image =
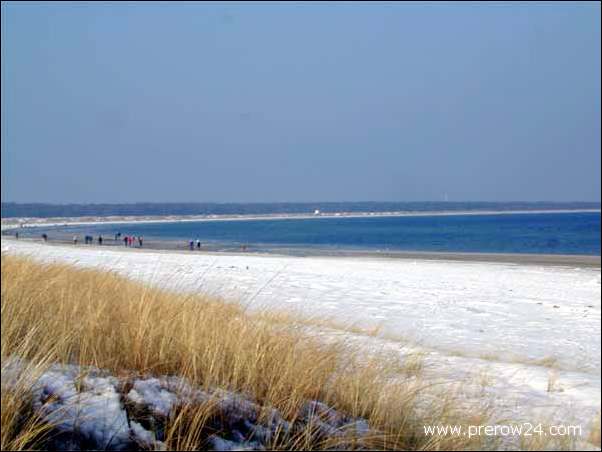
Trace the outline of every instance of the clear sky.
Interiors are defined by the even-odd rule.
[[[159,3],[145,4],[43,4],[2,2],[2,200],[22,202],[252,201],[399,201],[444,200],[504,201],[509,200],[601,201],[601,114],[600,3],[481,4],[369,3],[328,4]]]

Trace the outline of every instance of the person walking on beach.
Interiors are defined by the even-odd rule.
[[[42,237],[45,243],[46,241],[47,243],[48,237],[48,236],[45,232],[44,234],[43,232]]]
[[[138,239],[139,247],[142,248],[143,244],[143,240],[142,236],[139,236]]]
[[[128,236],[124,236],[123,240],[124,244],[124,246],[126,246],[127,248],[128,244]]]
[[[77,245],[78,239],[78,237],[77,236],[73,236],[73,244],[76,245]]]
[[[117,232],[115,235],[115,242],[117,242],[119,240],[121,236],[121,232]]]
[[[19,232],[17,232],[19,231],[15,232],[15,237],[18,241],[19,237]]]
[[[199,251],[201,248],[201,242],[198,238],[196,241],[196,246]]]
[[[195,241],[191,240],[189,242],[189,247],[192,252],[194,249],[194,242]]]
[[[102,235],[99,235],[98,240],[98,245],[102,245],[103,241]]]

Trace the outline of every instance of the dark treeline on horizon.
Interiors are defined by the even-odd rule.
[[[225,215],[280,214],[311,214],[317,209],[323,213],[350,212],[436,211],[491,210],[507,211],[512,210],[585,209],[600,209],[600,202],[401,202],[313,202],[291,203],[142,203],[120,204],[63,204],[2,202],[1,207],[2,218],[21,217],[37,217],[41,218],[54,217],[111,216],[155,216],[178,215]]]

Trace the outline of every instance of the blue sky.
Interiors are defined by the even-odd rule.
[[[22,202],[252,201],[385,201],[455,200],[496,201],[513,200],[600,201],[600,3],[479,4],[371,3],[263,3],[42,4],[2,2],[2,200]]]

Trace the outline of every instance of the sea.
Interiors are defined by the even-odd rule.
[[[444,215],[427,214],[398,216],[324,217],[317,215],[312,218],[223,220],[147,223],[101,224],[44,228],[32,228],[24,233],[38,235],[44,232],[65,239],[74,235],[103,235],[106,244],[118,233],[143,237],[146,244],[156,242],[171,244],[177,248],[186,248],[190,240],[200,240],[204,249],[230,251],[244,248],[249,251],[281,252],[295,254],[313,250],[327,252],[356,251],[381,252],[411,251],[481,253],[507,253],[600,255],[600,212],[567,212],[485,213],[473,212],[469,215],[451,212]]]

